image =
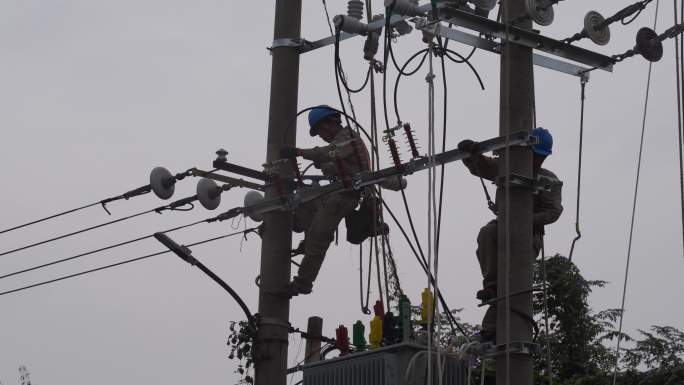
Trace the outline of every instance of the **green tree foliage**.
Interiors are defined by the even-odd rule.
[[[543,262],[539,260],[535,267],[535,286],[540,289],[544,287],[544,268],[546,272],[549,331],[548,339],[551,350],[554,384],[569,385],[588,385],[611,384],[615,363],[614,341],[619,337],[615,326],[620,317],[621,309],[611,309],[595,312],[588,306],[588,298],[594,288],[604,287],[607,282],[586,280],[574,264],[559,254]],[[672,327],[651,326],[651,332],[640,331],[642,339],[634,340],[624,332],[621,336],[622,342],[629,346],[622,351],[617,383],[624,385],[643,385],[684,384],[684,333]],[[542,291],[534,294],[534,314],[542,332],[536,340],[542,348],[542,354],[534,358],[538,385],[548,383],[544,373],[547,366],[546,355],[547,336],[545,335],[544,296]]]
[[[535,357],[535,384],[548,385],[547,342],[544,306],[544,279],[546,275],[546,286],[549,329],[548,342],[550,346],[553,377],[553,385],[603,385],[612,384],[615,361],[615,342],[618,335],[616,325],[621,313],[620,309],[610,309],[596,312],[589,307],[588,299],[594,289],[604,287],[607,283],[603,281],[585,279],[575,265],[563,256],[557,255],[544,261],[538,260],[535,266],[535,293],[533,297],[534,316],[539,332],[534,338],[541,348],[540,354]],[[621,337],[624,345],[621,356],[621,364],[617,383],[621,385],[684,385],[684,333],[672,327],[652,326],[649,332],[640,330],[641,337],[634,340],[624,332]],[[450,332],[446,319],[442,317],[441,342],[444,347],[464,347],[468,339]],[[479,383],[482,361],[473,356],[471,363],[475,365],[472,371],[472,383]],[[488,361],[485,373],[485,384],[494,384],[494,366]],[[478,328],[463,322],[459,322],[469,332],[476,332]]]

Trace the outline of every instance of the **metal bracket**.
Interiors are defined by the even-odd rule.
[[[300,53],[304,52],[306,47],[312,44],[312,43],[302,38],[282,38],[278,39],[274,39],[271,46],[266,48],[272,53],[273,49],[284,47],[296,48]]]
[[[236,186],[260,191],[264,191],[264,186],[259,184],[240,179],[222,175],[217,173],[209,172],[197,169],[192,169],[192,175],[196,177],[201,177],[224,183],[230,184],[232,186]]]
[[[482,345],[482,356],[485,358],[495,358],[502,355],[510,354],[529,355],[538,354],[540,350],[539,345],[531,342],[521,341],[512,341],[508,344],[493,345],[492,343]]]
[[[550,192],[554,186],[558,185],[562,186],[563,182],[557,179],[541,175],[536,178],[531,178],[524,176],[515,174],[511,174],[508,179],[510,187],[520,187],[529,188],[535,191],[542,192]],[[505,177],[498,177],[495,183],[499,187],[505,187]]]

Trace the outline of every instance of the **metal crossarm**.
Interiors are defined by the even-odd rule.
[[[319,198],[332,193],[347,190],[359,190],[365,187],[377,184],[390,178],[414,173],[431,167],[431,159],[424,156],[402,164],[398,167],[390,167],[374,172],[359,173],[353,178],[352,187],[347,188],[344,182],[338,181],[325,186],[301,189],[289,196],[285,203],[279,198],[262,201],[252,206],[233,211],[230,215],[235,216],[241,213],[247,213],[251,215],[257,215],[281,209],[293,209],[299,205]],[[503,136],[487,140],[479,143],[480,153],[496,151],[505,148],[507,144],[511,146],[529,145],[533,143],[535,138],[530,136],[528,132],[520,131],[507,137]],[[469,152],[456,149],[435,155],[434,164],[441,165],[465,159],[473,155]],[[230,219],[223,216],[221,220]]]
[[[330,45],[334,44],[336,37],[330,36],[311,42],[307,42],[300,48],[300,53],[305,53],[311,51]],[[370,32],[383,30],[387,20],[383,17],[368,24],[368,31]],[[390,25],[394,25],[409,18],[404,16],[396,15],[392,15],[390,19]],[[359,35],[345,32],[341,32],[338,40],[342,41]],[[431,10],[431,4],[428,3],[418,7],[421,12],[427,12]]]
[[[604,55],[550,38],[530,30],[514,26],[509,26],[508,30],[509,36],[509,40],[517,44],[539,50],[549,54],[567,59],[606,71],[612,72],[613,62],[609,56]],[[507,37],[505,24],[463,11],[450,9],[448,13],[448,17],[440,14],[440,19],[445,22],[451,23],[455,25],[473,30],[483,34],[498,38],[505,42]]]
[[[217,169],[241,175],[260,180],[265,181],[270,181],[271,178],[265,173],[256,170],[241,166],[230,163],[220,159],[218,159],[213,162],[213,166]]]

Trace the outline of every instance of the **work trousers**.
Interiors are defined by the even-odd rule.
[[[498,220],[493,220],[481,228],[477,239],[478,247],[476,252],[480,266],[483,278],[483,289],[491,292],[493,297],[497,297],[498,265]],[[496,334],[497,310],[496,303],[490,305],[482,321],[482,331],[488,334]],[[533,253],[530,257],[534,259],[539,253],[542,243],[542,234],[535,231],[533,235]]]
[[[311,289],[323,262],[327,251],[334,238],[335,233],[341,220],[355,209],[359,201],[359,193],[346,191],[339,193],[334,193],[300,206],[295,212],[294,221],[295,230],[305,230],[304,251],[304,256],[301,262],[297,275],[294,279],[301,288]]]

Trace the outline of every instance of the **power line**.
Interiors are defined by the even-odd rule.
[[[115,267],[139,261],[163,254],[170,253],[171,249],[159,252],[153,253],[104,266],[79,272],[53,279],[30,285],[3,292],[0,292],[0,296],[14,293],[49,284],[104,270]],[[257,231],[259,228],[251,228],[245,230],[224,235],[193,243],[186,245],[188,247],[204,244],[242,234],[246,235],[248,233]]]
[[[622,333],[627,287],[629,270],[630,264],[635,218],[641,167],[645,132],[652,73],[653,62],[649,62],[646,92],[644,104],[642,126],[635,184],[632,210],[626,263],[625,272],[622,295],[620,317],[615,356],[613,378],[612,385],[616,384],[620,352],[620,348]],[[655,11],[654,30],[656,29],[658,16],[659,4],[659,0],[657,0]]]
[[[92,207],[100,205],[110,216],[111,214],[105,205],[114,201],[123,199],[127,200],[131,198],[149,193],[151,189],[150,185],[145,185],[115,197],[107,198],[103,200],[82,206],[64,211],[42,218],[35,220],[0,231],[0,234],[2,234],[43,222]]]
[[[0,257],[17,252],[62,239],[100,228],[147,214],[154,212],[160,213],[167,210],[187,211],[192,209],[195,206],[191,203],[196,200],[196,196],[192,196],[174,202],[170,204],[141,212],[117,219],[92,226],[65,234],[27,245],[11,250],[0,253]],[[180,209],[180,207],[190,205],[190,209]]]
[[[0,276],[0,279],[2,279],[51,266],[83,257],[112,249],[137,242],[154,237],[154,234],[143,236],[97,249],[82,253],[69,257],[43,264],[10,273]],[[206,220],[202,220],[185,225],[166,230],[163,232],[167,233],[194,226],[198,224],[207,222]]]

